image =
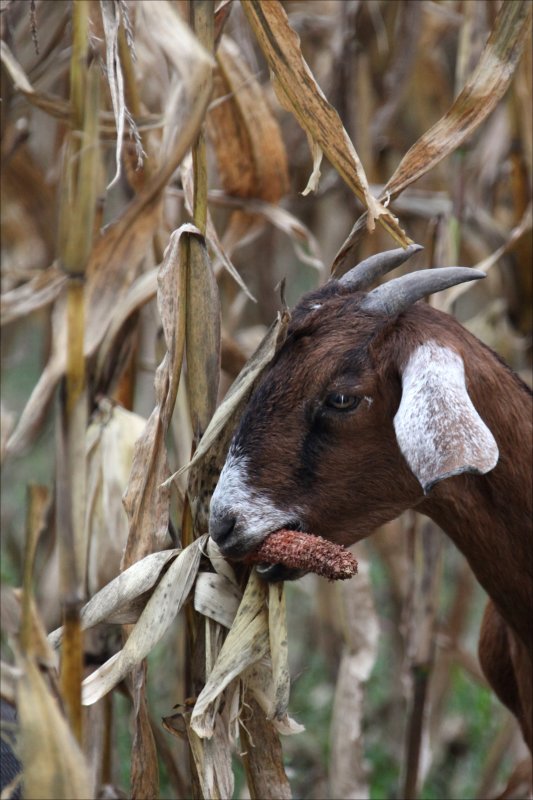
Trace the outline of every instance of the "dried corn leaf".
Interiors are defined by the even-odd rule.
[[[162,485],[169,472],[166,456],[165,438],[170,422],[177,394],[185,345],[185,309],[186,275],[189,237],[199,231],[193,226],[185,225],[172,234],[158,275],[158,304],[167,351],[156,373],[155,380],[156,405],[149,419],[142,437],[137,441],[131,474],[124,498],[124,504],[130,523],[130,531],[123,561],[125,567],[156,549],[165,541],[168,529],[170,493],[168,484]]]
[[[203,536],[181,552],[161,579],[147,603],[138,621],[132,630],[123,648],[83,682],[83,704],[91,705],[105,695],[148,655],[164,634],[189,596],[196,577],[200,560],[207,537]]]
[[[186,729],[189,742],[202,792],[202,797],[214,800],[224,800],[233,796],[234,786],[234,780],[232,768],[232,757],[231,744],[228,734],[228,727],[218,714],[216,719],[212,739],[201,739],[190,725],[190,718],[188,713]]]
[[[257,199],[246,199],[238,200],[232,197],[231,198],[216,190],[212,190],[209,194],[210,199],[223,205],[233,206],[237,205],[250,214],[263,216],[273,225],[288,236],[298,257],[303,262],[321,271],[324,266],[318,241],[309,228],[305,225],[287,209]],[[233,245],[241,247],[249,242],[240,240]],[[226,238],[224,244],[227,252],[233,252],[227,247]]]
[[[512,229],[506,241],[490,255],[474,265],[474,268],[486,272],[492,268],[513,246],[523,235],[531,231],[533,227],[533,205],[530,203],[518,225]],[[465,284],[454,287],[444,293],[444,297],[441,298],[440,294],[435,296],[435,307],[451,313],[454,305],[458,298],[464,294],[469,287]]]
[[[147,667],[145,662],[135,667],[131,676],[134,727],[131,754],[131,773],[130,790],[132,798],[159,798],[159,774],[157,753],[154,736],[149,716],[146,688],[146,677]]]
[[[87,475],[86,537],[88,542],[87,569],[87,588],[90,597],[119,574],[122,555],[128,537],[128,519],[123,506],[122,497],[128,483],[132,465],[135,444],[145,430],[146,420],[139,415],[128,411],[119,406],[113,406],[105,399],[100,401],[99,408],[87,430],[86,441]]]
[[[263,712],[265,717],[279,734],[286,735],[294,735],[304,731],[305,727],[293,719],[286,712],[276,717],[276,703],[277,685],[274,679],[272,661],[269,654],[244,671],[241,676],[246,693],[248,697],[253,697]]]
[[[31,599],[28,611],[28,631],[24,633],[25,639],[24,643],[32,657],[38,665],[55,670],[58,666],[58,659],[48,640],[43,623],[38,613],[33,599]],[[21,591],[4,584],[0,590],[0,596],[1,628],[3,633],[11,637],[15,641],[21,638],[22,617],[21,598]]]
[[[130,607],[157,583],[165,566],[179,555],[182,549],[176,548],[151,554],[133,564],[96,593],[80,611],[80,620],[83,631],[100,623],[114,621],[121,615],[125,615]],[[61,641],[62,627],[49,634],[48,639],[53,647],[58,647]]]
[[[139,3],[137,12],[145,15],[150,32],[161,46],[175,73],[172,95],[167,102],[165,138],[161,152],[162,166],[146,184],[146,188],[134,198],[117,221],[108,227],[93,248],[87,268],[85,355],[90,356],[95,353],[114,315],[117,304],[134,280],[160,222],[160,204],[162,191],[180,163],[197,134],[210,96],[211,86],[212,59],[168,3],[149,3]],[[42,423],[47,406],[59,378],[65,370],[64,323],[60,309],[54,330],[52,355],[31,396],[7,445],[7,455],[18,454],[27,447]]]
[[[222,186],[229,195],[237,197],[254,197],[276,204],[286,192],[289,185],[286,153],[279,126],[266,100],[264,89],[242,59],[237,45],[228,37],[223,37],[217,52],[218,71],[215,75],[213,99],[207,119],[207,132],[214,147]],[[254,214],[239,210],[232,213],[223,237],[223,252],[231,255],[237,244],[241,245],[252,236],[256,236],[264,226],[263,220],[257,218]]]
[[[274,85],[279,101],[294,114],[304,129],[325,154],[347,184],[368,210],[368,229],[374,230],[376,218],[399,244],[407,246],[410,241],[391,212],[372,196],[363,167],[336,110],[329,104],[319,87],[301,53],[299,38],[291,28],[286,14],[280,2],[269,0],[252,0],[243,4],[243,8],[275,79]]]
[[[129,317],[147,303],[153,299],[157,292],[157,278],[159,270],[159,266],[139,276],[116,306],[114,314],[97,354],[96,375],[100,375],[119,335],[123,326]]]
[[[255,302],[255,299],[246,285],[236,268],[231,261],[228,254],[220,241],[209,210],[207,210],[206,235],[207,240],[218,260],[250,299]],[[184,159],[180,172],[181,175],[185,198],[185,204],[189,213],[193,216],[193,208],[194,188],[192,168],[192,156],[191,154]]]
[[[13,321],[43,308],[55,301],[65,284],[66,276],[53,265],[37,275],[29,281],[18,287],[3,294],[0,300],[0,315],[1,325],[5,325]]]
[[[289,701],[290,685],[290,676],[288,664],[288,638],[286,616],[285,591],[284,582],[269,584],[269,597],[268,601],[269,615],[269,638],[274,688],[274,706],[273,717],[278,720],[286,718]]]
[[[188,253],[186,319],[187,386],[193,434],[197,442],[203,435],[213,415],[217,402],[220,373],[220,303],[217,286],[203,237],[191,235],[188,239]]]
[[[199,613],[217,622],[227,628],[231,628],[238,610],[242,597],[242,593],[232,582],[222,575],[209,572],[203,572],[198,575],[195,587],[194,606]]]
[[[233,40],[223,37],[217,52],[218,69],[215,80],[213,95],[207,120],[207,131],[216,153],[218,168],[222,184],[227,193],[239,197],[257,197],[275,203],[285,194],[288,184],[286,155],[278,124],[266,102],[263,89],[241,58],[239,49]]]
[[[236,577],[234,569],[231,565],[222,555],[219,548],[213,540],[209,537],[207,544],[207,555],[211,563],[217,574],[223,576],[236,587],[239,587],[239,583]]]
[[[455,150],[481,123],[490,113],[506,92],[521,56],[524,42],[528,33],[532,6],[528,0],[515,0],[515,2],[503,4],[475,71],[467,82],[449,111],[428,131],[420,138],[406,154],[385,188],[393,197],[431,169],[447,155]]]
[[[110,189],[119,180],[121,173],[121,160],[126,112],[126,107],[124,93],[124,81],[118,46],[118,36],[120,24],[120,15],[117,3],[112,0],[100,0],[100,4],[106,48],[106,73],[109,86],[116,128],[116,173],[106,189]]]
[[[17,661],[21,674],[18,682],[17,703],[19,726],[18,740],[23,769],[24,796],[30,800],[90,800],[95,796],[84,757],[58,706],[36,664],[30,659],[18,654]]]
[[[159,51],[167,60],[174,74],[169,95],[165,99],[165,115],[164,132],[160,155],[160,169],[148,183],[145,191],[159,193],[170,179],[196,137],[205,114],[212,90],[212,75],[214,60],[192,32],[189,26],[179,15],[171,3],[167,1],[154,3],[150,0],[142,0],[136,4],[137,26],[150,31],[151,36]]]
[[[202,738],[213,736],[217,714],[222,692],[229,683],[251,664],[262,658],[268,651],[269,642],[268,623],[266,607],[267,589],[266,584],[252,571],[236,617],[208,679],[196,702],[191,718],[191,727],[196,734]]]
[[[6,70],[10,76],[16,89],[21,92],[30,103],[54,117],[66,120],[70,119],[70,107],[67,102],[59,98],[35,90],[21,66],[16,59],[3,38],[0,42],[0,59]]]
[[[493,28],[476,68],[448,112],[420,137],[404,156],[383,190],[382,199],[395,197],[416,180],[432,169],[448,155],[454,151],[472,134],[494,109],[507,90],[521,57],[524,43],[529,30],[532,6],[528,0],[516,0],[502,4]],[[358,221],[336,256],[332,268],[336,274],[352,262],[354,249],[358,242],[365,223],[364,215]]]
[[[170,484],[174,478],[198,463],[215,444],[215,443],[225,436],[225,444],[229,444],[232,426],[228,422],[233,416],[237,417],[241,406],[246,400],[255,382],[266,366],[270,362],[285,336],[289,320],[288,312],[278,315],[277,320],[273,323],[257,350],[247,363],[227,393],[223,401],[215,412],[190,462],[167,479],[166,485]]]

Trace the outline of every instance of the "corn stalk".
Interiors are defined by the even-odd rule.
[[[84,446],[87,423],[87,402],[84,345],[85,321],[85,272],[92,246],[98,170],[98,126],[100,74],[97,65],[89,62],[88,30],[91,5],[77,0],[73,5],[73,44],[70,69],[71,129],[66,140],[59,226],[59,261],[66,275],[66,370],[60,386],[57,434],[57,524],[60,559],[61,589],[65,630],[63,641],[61,668],[61,687],[72,728],[80,742],[82,736],[81,687],[83,660],[83,645],[79,620],[79,613],[85,590],[86,543],[84,533],[85,499],[85,457]]]

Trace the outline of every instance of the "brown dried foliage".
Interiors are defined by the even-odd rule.
[[[243,401],[287,330],[286,310],[252,361],[250,357],[280,305],[275,287],[285,277],[289,301],[329,276],[326,264],[341,272],[365,256],[411,239],[426,245],[420,265],[476,264],[490,273],[483,286],[441,299],[481,338],[527,376],[531,361],[531,259],[532,89],[530,3],[396,0],[328,0],[219,2],[14,0],[0,3],[2,50],[2,574],[23,587],[23,634],[3,608],[2,623],[15,652],[18,673],[2,662],[2,691],[19,674],[22,751],[30,796],[77,797],[120,794],[116,724],[127,739],[129,708],[133,709],[132,788],[135,797],[158,794],[158,753],[163,755],[172,785],[161,788],[176,797],[230,795],[235,788],[230,758],[238,734],[251,796],[343,796],[393,795],[428,781],[432,790],[484,796],[522,791],[525,775],[515,734],[496,705],[482,733],[449,702],[453,674],[475,691],[484,684],[467,633],[480,598],[460,557],[447,551],[442,582],[424,580],[441,557],[417,518],[391,524],[369,549],[382,580],[372,590],[363,548],[358,553],[359,573],[353,581],[294,585],[289,594],[290,637],[286,637],[284,595],[251,576],[244,593],[234,572],[205,541],[209,500]],[[300,703],[309,732],[282,739],[294,769],[287,780],[279,735],[299,730],[288,714],[289,678],[287,639],[291,649],[291,673],[305,675],[318,652],[325,668]],[[270,543],[272,558],[303,569],[330,571],[329,555],[292,532]],[[60,626],[62,608],[69,609],[62,679],[44,644],[35,606],[49,629]],[[147,687],[155,687],[169,710],[178,702],[180,738],[162,740]],[[85,719],[84,753],[78,743],[81,658],[105,662],[84,681],[85,698],[105,697]],[[333,696],[329,764],[316,755],[323,729],[313,718],[322,694]],[[39,514],[37,537],[34,501],[24,500],[27,483],[46,483],[55,501]],[[117,703],[117,682],[133,671],[126,712]],[[428,774],[421,777],[420,744],[429,735]],[[405,665],[404,682],[388,673],[382,662]],[[145,660],[166,633],[155,671]],[[99,748],[87,744],[100,736],[99,715],[109,734]],[[127,625],[130,635],[121,647],[115,625]],[[384,684],[385,703],[367,684]],[[232,390],[227,388],[241,364],[246,365]],[[186,606],[186,621],[173,622],[180,607]],[[391,770],[382,770],[378,754],[384,752]],[[192,548],[158,553],[181,542]],[[183,470],[196,446],[189,476]],[[59,411],[51,414],[57,386]]]

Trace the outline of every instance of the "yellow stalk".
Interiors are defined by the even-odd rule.
[[[61,200],[59,252],[61,264],[68,276],[66,297],[67,349],[67,368],[60,395],[57,471],[57,518],[64,627],[61,664],[60,685],[72,730],[80,742],[82,737],[81,683],[83,676],[83,639],[80,626],[79,615],[84,593],[86,549],[84,526],[85,506],[85,438],[87,423],[87,404],[84,347],[85,317],[84,283],[86,266],[91,252],[94,232],[94,217],[98,187],[99,153],[98,146],[99,128],[98,123],[100,75],[96,64],[88,64],[88,38],[90,4],[77,0],[73,6],[73,44],[70,78],[71,119],[73,127],[67,144]]]
[[[26,537],[24,558],[21,627],[20,636],[22,650],[25,655],[30,654],[32,647],[32,616],[31,609],[33,592],[32,585],[33,570],[36,548],[42,525],[45,509],[49,499],[47,486],[28,485],[27,496],[27,510]]]

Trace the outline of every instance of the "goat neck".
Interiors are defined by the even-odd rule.
[[[484,475],[462,474],[438,482],[416,508],[431,517],[450,537],[466,557],[479,581],[496,604],[502,615],[525,644],[532,648],[533,591],[532,486],[532,438],[531,393],[527,386],[489,349],[451,318],[418,303],[405,315],[401,323],[394,326],[390,344],[395,350],[395,359],[405,360],[416,343],[416,331],[423,330],[425,336],[451,348],[461,356],[464,362],[468,392],[478,412],[495,437],[499,451],[497,465]]]

